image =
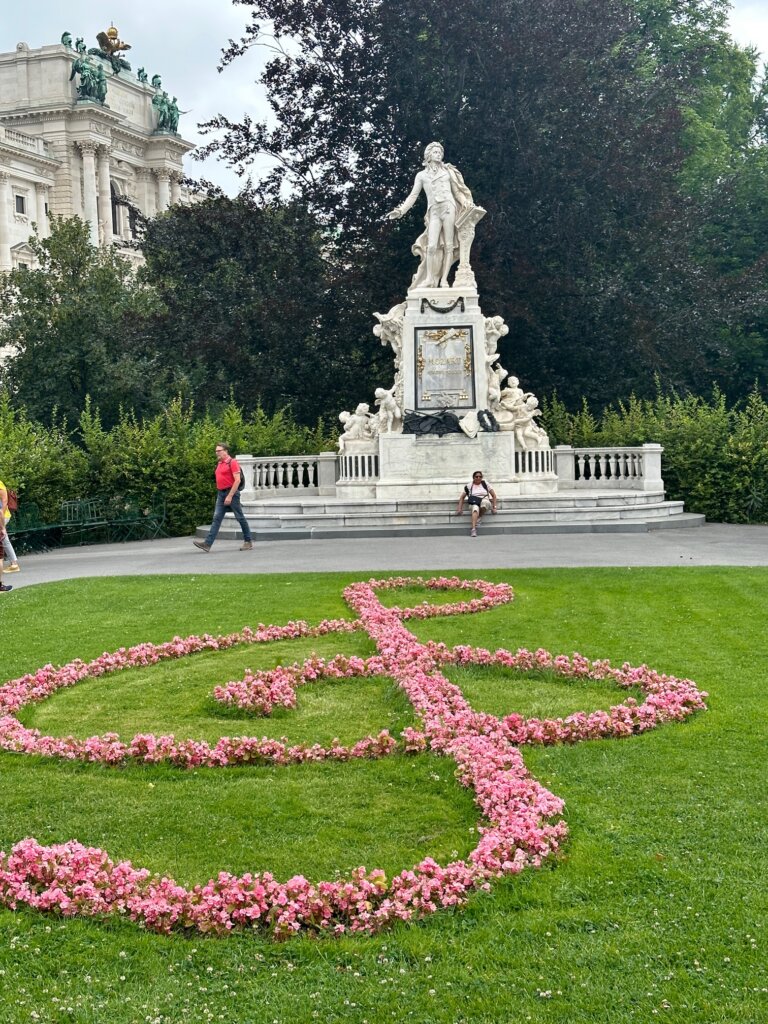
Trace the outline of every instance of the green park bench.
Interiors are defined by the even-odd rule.
[[[60,522],[65,543],[85,543],[101,540],[114,542],[143,539],[153,539],[165,535],[164,526],[166,511],[164,498],[155,494],[149,503],[143,503],[133,496],[123,496],[106,498],[98,497],[65,501],[60,508]]]
[[[81,544],[102,541],[119,541],[153,539],[167,535],[164,528],[166,513],[165,499],[156,493],[149,502],[142,502],[132,496],[106,498],[98,497],[67,500],[60,504],[58,521],[45,523],[36,504],[29,502],[22,503],[9,522],[8,531],[17,552],[45,550],[65,544]]]
[[[61,503],[59,519],[62,530],[62,538],[64,543],[77,544],[87,543],[91,541],[108,539],[108,521],[106,509],[103,501],[99,498],[65,500]]]
[[[154,539],[165,535],[164,526],[166,514],[165,499],[156,494],[149,503],[143,503],[131,496],[111,498],[107,504],[107,512],[109,539],[113,541],[121,541],[143,539]]]
[[[46,550],[61,543],[62,531],[59,523],[45,523],[40,514],[38,506],[34,503],[22,503],[14,513],[8,524],[8,533],[18,553],[39,550]]]

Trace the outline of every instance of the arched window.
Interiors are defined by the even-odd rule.
[[[129,197],[123,194],[115,182],[110,181],[111,194],[112,224],[113,236],[118,239],[123,237],[121,227],[127,221],[131,239],[134,240],[138,237],[136,207]]]

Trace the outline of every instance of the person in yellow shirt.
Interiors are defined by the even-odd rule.
[[[5,524],[6,521],[4,517],[5,508],[5,504],[0,498],[0,544],[7,534]],[[3,569],[3,565],[2,558],[0,558],[0,592],[4,593],[12,590],[14,588],[10,585],[5,585],[2,583]]]
[[[7,531],[7,524],[11,517],[11,513],[8,507],[8,493],[4,484],[0,479],[0,505],[2,505],[2,514],[3,518],[2,529],[2,545],[5,555],[9,560],[9,564],[5,567],[3,571],[8,572],[14,572],[19,571],[19,566],[18,561]]]

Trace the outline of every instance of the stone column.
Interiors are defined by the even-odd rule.
[[[158,212],[162,212],[168,209],[170,202],[170,172],[165,169],[158,169],[154,171],[158,181]]]
[[[0,270],[11,270],[10,241],[11,237],[10,230],[10,199],[9,184],[10,178],[7,172],[0,170]]]
[[[42,239],[48,237],[50,233],[50,226],[49,217],[46,208],[48,201],[48,185],[43,183],[36,183],[36,203],[37,209],[36,216],[36,220],[39,235]]]
[[[336,452],[322,452],[317,456],[318,474],[318,494],[322,496],[336,496],[336,480],[341,475],[339,462],[341,462]]]
[[[141,211],[146,217],[151,218],[155,213],[155,204],[154,181],[151,171],[145,168],[141,168],[136,171],[136,175],[138,183],[138,204]]]
[[[565,490],[572,490],[575,486],[575,471],[574,450],[571,445],[558,445],[553,449],[554,461],[554,470],[558,480],[558,489]]]
[[[643,467],[644,471],[642,483],[642,489],[646,491],[664,490],[664,487],[661,468],[661,457],[664,450],[661,445],[652,443],[643,444]]]
[[[95,143],[88,141],[77,142],[79,149],[82,155],[83,175],[84,216],[90,227],[90,241],[95,246],[99,245],[97,190],[95,156],[97,147]]]
[[[170,186],[171,192],[170,199],[171,205],[175,205],[179,203],[181,198],[181,183],[182,177],[179,173],[175,172],[171,174],[170,181]]]
[[[120,228],[120,236],[124,241],[129,242],[132,240],[132,236],[130,224],[130,215],[128,207],[122,205],[120,208],[121,215]],[[126,199],[133,200],[126,187],[122,192]]]
[[[110,245],[113,239],[112,224],[112,206],[111,201],[109,148],[101,145],[98,149],[98,215],[100,240],[102,245]]]

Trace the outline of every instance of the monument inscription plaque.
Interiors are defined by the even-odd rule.
[[[442,326],[416,327],[414,342],[416,397],[416,410],[469,409],[475,407],[474,343],[472,326]]]

